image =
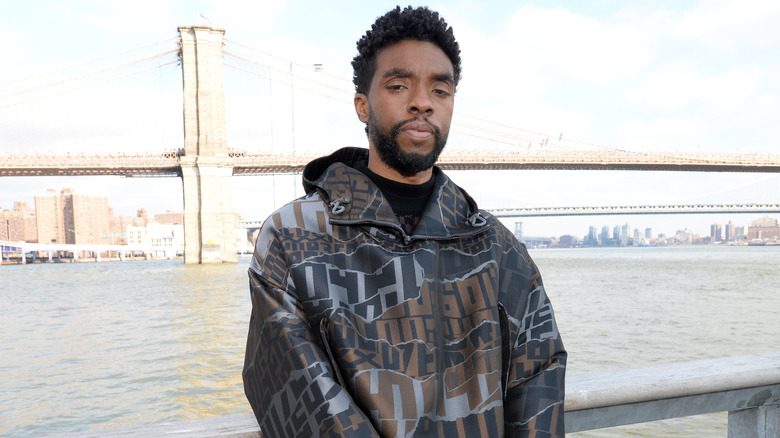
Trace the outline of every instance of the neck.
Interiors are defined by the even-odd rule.
[[[432,173],[432,168],[427,169],[411,175],[405,175],[400,173],[396,170],[386,165],[379,157],[372,147],[369,150],[368,167],[371,171],[378,175],[390,180],[406,184],[419,185],[427,182],[431,179]]]

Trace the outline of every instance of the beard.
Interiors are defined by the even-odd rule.
[[[442,138],[440,128],[423,119],[426,123],[434,129],[434,148],[429,154],[419,154],[403,151],[397,141],[401,126],[418,119],[411,119],[398,123],[391,128],[389,132],[383,130],[376,121],[373,111],[369,107],[368,133],[371,140],[380,159],[388,166],[404,176],[412,176],[420,172],[432,168],[446,144],[446,137]]]

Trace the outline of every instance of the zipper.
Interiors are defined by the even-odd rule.
[[[501,348],[502,358],[501,379],[503,390],[503,398],[506,397],[511,361],[511,347],[509,321],[505,307],[500,303],[497,304],[498,311],[502,350]]]

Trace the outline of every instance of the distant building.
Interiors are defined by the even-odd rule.
[[[729,242],[734,241],[736,237],[736,227],[731,220],[725,226],[724,239]]]
[[[46,244],[55,243],[66,243],[63,214],[62,198],[58,196],[56,190],[48,188],[46,196],[35,196],[35,209],[38,238],[38,243]]]
[[[602,227],[602,230],[600,234],[600,244],[603,246],[607,246],[610,244],[609,231],[609,227],[605,225],[605,226]]]
[[[38,242],[36,219],[35,218],[35,211],[29,208],[27,202],[23,201],[15,201],[12,211],[6,210],[0,211],[0,240],[13,241],[22,241],[32,243]]]
[[[700,237],[686,229],[684,230],[678,230],[673,238],[672,238],[675,243],[684,243],[691,244]]]
[[[558,246],[560,247],[569,248],[576,246],[577,241],[575,237],[570,235],[564,235],[559,238]]]
[[[159,214],[154,214],[154,222],[162,224],[183,224],[183,213],[176,213],[169,210],[165,213]],[[522,222],[519,222],[521,231],[522,229]],[[516,224],[516,231],[517,229],[517,222]]]
[[[710,241],[714,243],[722,241],[722,226],[719,224],[712,224],[711,227],[710,237]]]
[[[652,228],[646,228],[645,231],[644,237],[649,240],[652,239]]]
[[[176,253],[184,250],[184,232],[183,225],[179,224],[162,224],[151,222],[141,226],[128,226],[126,230],[128,245],[133,246],[158,247],[162,250],[169,250],[171,256]]]
[[[71,189],[64,189],[58,194],[53,190],[47,190],[48,196],[35,196],[35,211],[38,239],[39,243],[96,244],[112,244],[111,219],[113,215],[106,197],[94,197],[86,195],[78,195]]]
[[[111,227],[112,243],[125,245],[128,244],[127,234],[126,231],[129,226],[142,227],[151,222],[144,208],[137,210],[136,216],[116,216],[112,215],[111,220]]]
[[[588,234],[584,242],[583,243],[584,246],[592,247],[596,247],[599,245],[598,238],[597,229],[595,226],[591,226],[590,225]]]
[[[630,238],[629,234],[630,232],[630,228],[628,222],[621,227],[620,238],[620,245],[623,246],[628,246]]]
[[[747,235],[746,228],[745,226],[736,226],[735,229],[735,240],[743,240],[747,239]]]
[[[748,240],[763,240],[763,241],[780,239],[780,227],[777,220],[768,216],[756,220],[749,226],[747,236]]]

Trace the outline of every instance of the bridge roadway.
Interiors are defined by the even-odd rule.
[[[437,164],[445,170],[546,169],[571,170],[633,170],[666,171],[753,172],[780,172],[780,154],[667,153],[655,152],[642,153],[618,150],[604,151],[462,151],[444,151]],[[130,177],[147,176],[181,176],[181,158],[185,155],[182,149],[160,152],[100,154],[74,153],[70,154],[8,152],[0,153],[0,176],[67,176],[90,175],[117,175]],[[242,151],[230,150],[224,164],[233,166],[233,175],[291,174],[300,172],[307,163],[321,154],[252,154]]]

